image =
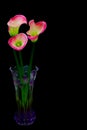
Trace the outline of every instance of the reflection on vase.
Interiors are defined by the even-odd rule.
[[[15,120],[17,124],[22,125],[30,125],[34,123],[36,118],[36,116],[35,112],[32,108],[33,95],[34,81],[35,81],[38,69],[37,65],[34,70],[31,71],[30,75],[30,79],[29,81],[28,74],[28,65],[24,66],[23,70],[24,72],[22,78],[22,83],[19,77],[19,75],[16,69],[16,67],[12,68],[12,67],[9,68],[11,72],[12,76],[15,89],[15,93],[17,105],[17,111],[15,112],[14,119]]]

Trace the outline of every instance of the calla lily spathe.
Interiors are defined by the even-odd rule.
[[[9,46],[15,50],[17,51],[21,51],[26,45],[28,41],[28,39],[27,35],[23,33],[20,33],[15,36],[11,37],[8,41]]]
[[[29,39],[33,42],[36,42],[38,40],[38,36],[45,31],[45,30],[47,26],[46,22],[42,21],[36,22],[35,24],[34,20],[30,20],[29,23],[30,29],[25,33],[27,34]]]
[[[10,36],[14,36],[19,33],[19,29],[22,24],[27,24],[27,20],[25,16],[23,15],[19,15],[21,14],[17,15],[13,16],[15,17],[10,18],[10,19],[7,24],[8,26],[8,31],[10,35]]]

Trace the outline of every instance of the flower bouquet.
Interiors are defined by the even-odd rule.
[[[7,23],[8,28],[8,32],[11,37],[8,40],[8,44],[13,50],[13,52],[16,63],[15,67],[11,67],[9,68],[11,72],[15,89],[15,93],[17,105],[17,111],[15,112],[14,119],[15,120],[17,124],[22,125],[29,125],[33,124],[36,118],[36,116],[35,112],[32,108],[33,94],[34,82],[36,78],[37,72],[39,69],[36,65],[34,70],[33,68],[32,70],[33,63],[33,59],[34,55],[35,45],[38,40],[39,35],[45,31],[47,26],[46,22],[42,21],[36,22],[36,24],[34,20],[31,20],[28,22],[26,17],[24,15],[18,14],[11,18],[10,19]],[[32,44],[32,49],[30,55],[29,64],[24,66],[22,56],[22,51],[26,46],[30,40]],[[19,33],[20,26],[23,24],[25,24],[29,25],[30,28],[29,29],[26,33]]]

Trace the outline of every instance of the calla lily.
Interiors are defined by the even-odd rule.
[[[10,36],[14,36],[19,33],[19,29],[22,24],[27,24],[27,20],[25,16],[23,15],[15,15],[14,17],[10,18],[10,19],[7,24],[8,26],[8,31],[10,35]]]
[[[35,23],[34,20],[30,20],[29,23],[30,29],[25,33],[27,34],[29,39],[33,42],[36,42],[38,40],[38,36],[45,31],[45,30],[47,26],[46,22],[42,21]]]
[[[15,36],[11,37],[8,41],[9,46],[15,50],[17,51],[21,51],[26,45],[28,41],[28,39],[27,35],[23,33],[20,33]]]

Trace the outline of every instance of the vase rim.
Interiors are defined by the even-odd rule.
[[[12,67],[10,65],[9,69],[12,73],[15,72],[17,72],[17,70],[16,66]],[[35,67],[36,68],[31,71],[35,71],[33,70],[37,71],[39,70],[39,69],[36,65]],[[25,65],[23,66],[24,70],[29,67],[27,66],[29,65]]]

